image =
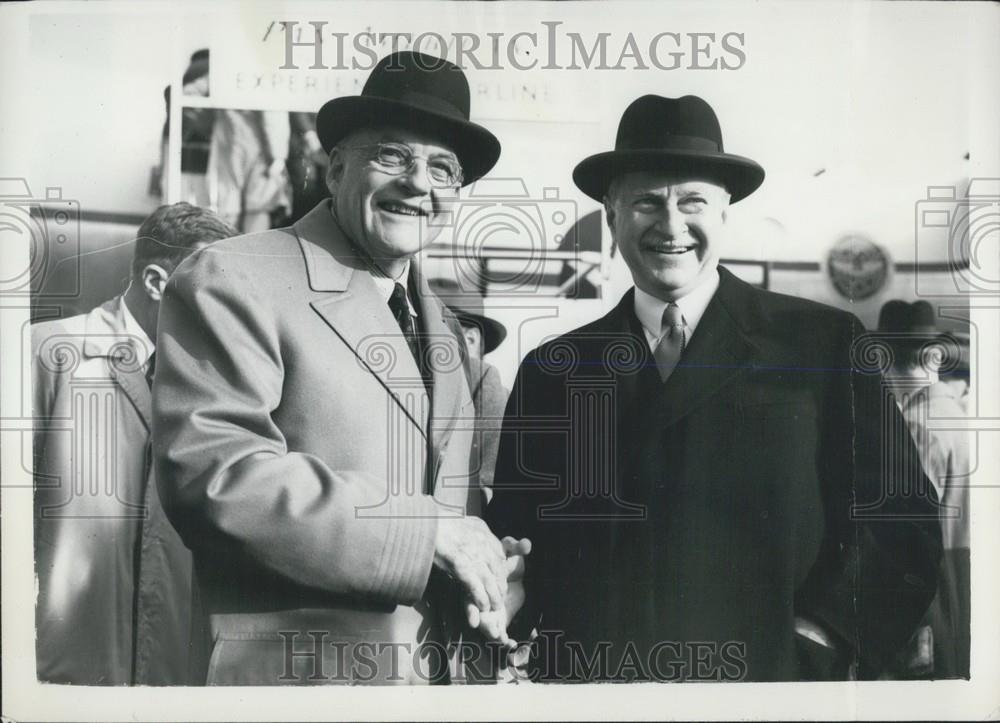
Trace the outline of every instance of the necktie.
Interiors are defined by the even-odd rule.
[[[669,377],[678,363],[684,350],[686,342],[685,333],[685,323],[680,308],[674,303],[670,303],[664,310],[661,322],[661,338],[653,352],[654,359],[662,381],[666,381]]]
[[[154,371],[155,371],[155,350],[150,356],[147,362],[145,374],[145,378],[151,390],[152,387]]]
[[[419,368],[423,368],[421,363],[421,355],[414,324],[407,299],[405,287],[401,283],[396,283],[388,302],[389,307],[403,334]]]

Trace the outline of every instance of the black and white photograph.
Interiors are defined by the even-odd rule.
[[[1000,131],[1000,5],[980,2],[779,1],[363,2],[40,2],[0,6],[0,276],[3,716],[5,720],[962,719],[1000,719],[1000,583]]]

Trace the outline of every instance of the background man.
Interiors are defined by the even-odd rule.
[[[37,673],[40,680],[78,684],[181,684],[186,680],[191,591],[191,556],[164,516],[154,485],[150,483],[149,444],[151,417],[150,380],[153,372],[158,308],[167,279],[179,263],[194,250],[236,232],[211,212],[183,203],[160,207],[144,221],[137,234],[129,289],[86,314],[39,324],[32,329],[34,415],[36,422],[35,452],[36,566],[39,588],[37,604]]]
[[[509,393],[502,383],[498,369],[482,358],[497,348],[506,337],[506,328],[500,322],[484,315],[482,295],[462,289],[458,283],[448,280],[435,280],[431,285],[459,322],[469,356],[467,363],[470,388],[476,415],[476,427],[471,453],[473,470],[477,470],[480,482],[488,501],[490,496],[499,441],[499,426],[502,420]]]
[[[327,182],[332,196],[290,228],[241,237],[195,257],[181,269],[166,290],[160,336],[161,357],[154,397],[154,448],[165,509],[194,554],[199,593],[208,618],[211,653],[199,675],[210,684],[445,682],[461,671],[445,644],[458,638],[467,622],[460,617],[465,599],[471,599],[476,619],[499,637],[508,571],[525,548],[498,540],[477,516],[480,492],[469,484],[470,431],[454,423],[473,414],[454,322],[418,276],[413,257],[437,235],[436,219],[457,189],[488,172],[499,156],[500,144],[489,131],[469,121],[469,86],[460,68],[436,58],[404,51],[384,58],[371,73],[361,95],[330,100],[317,115],[317,132],[330,157]]]
[[[926,395],[904,413],[916,441],[927,475],[935,486],[941,504],[940,511],[944,549],[940,567],[938,590],[926,617],[933,631],[933,678],[970,678],[970,628],[971,612],[970,533],[969,522],[971,511],[970,487],[972,466],[971,435],[962,422],[968,415],[967,406],[970,373],[968,340],[956,335],[945,335],[940,342],[949,351],[938,373],[939,379],[927,388]]]
[[[851,662],[868,678],[908,639],[934,593],[940,536],[927,480],[921,476],[912,492],[880,475],[883,444],[910,455],[914,450],[906,432],[882,440],[879,376],[852,371],[852,347],[864,329],[853,316],[815,303],[754,289],[717,264],[729,206],[755,191],[765,175],[758,163],[724,152],[718,119],[705,101],[692,95],[677,99],[648,95],[633,101],[620,120],[615,150],[586,158],[574,170],[574,181],[588,196],[603,201],[609,228],[636,284],[607,316],[531,351],[521,365],[507,410],[488,520],[495,533],[530,536],[535,547],[526,574],[525,632],[535,625],[542,631],[532,665],[543,680],[718,679],[781,680],[846,677]],[[858,518],[854,507],[868,504],[880,517]]]
[[[879,317],[879,331],[892,353],[892,364],[886,375],[886,381],[915,441],[923,467],[938,495],[943,544],[938,590],[925,619],[898,662],[895,673],[905,677],[968,678],[970,654],[970,560],[969,535],[971,454],[970,435],[962,423],[967,414],[965,403],[969,388],[969,340],[953,333],[942,334],[937,326],[933,307],[926,301],[891,300],[882,307]]]

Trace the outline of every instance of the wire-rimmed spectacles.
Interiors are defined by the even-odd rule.
[[[346,147],[350,149],[376,149],[370,160],[382,170],[392,175],[400,175],[409,171],[419,157],[426,160],[427,174],[433,186],[441,188],[455,187],[461,185],[463,178],[463,170],[457,159],[448,155],[421,156],[414,153],[413,149],[406,144],[391,142],[382,142]]]

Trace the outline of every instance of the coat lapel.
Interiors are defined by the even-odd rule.
[[[431,469],[436,471],[442,448],[459,418],[462,393],[465,378],[462,364],[463,358],[455,333],[445,321],[443,307],[440,301],[420,280],[419,272],[414,266],[410,273],[415,277],[410,289],[417,289],[416,296],[422,330],[426,340],[424,347],[432,377],[432,411],[431,438],[433,459]]]
[[[147,429],[151,431],[152,407],[151,392],[146,380],[145,375],[141,370],[127,370],[117,369],[112,361],[111,365],[112,376],[136,409]]]
[[[376,377],[403,411],[427,438],[427,393],[417,364],[386,302],[381,296],[365,265],[334,222],[327,202],[317,206],[294,226],[305,261],[310,287],[313,291],[330,293],[310,302],[310,306],[355,354],[361,366]]]
[[[152,397],[143,369],[136,362],[136,356],[125,348],[140,342],[126,331],[123,313],[121,308],[124,298],[120,296],[107,302],[90,313],[87,318],[84,356],[106,358],[109,375],[124,393],[139,415],[147,430],[151,430],[152,410]]]

